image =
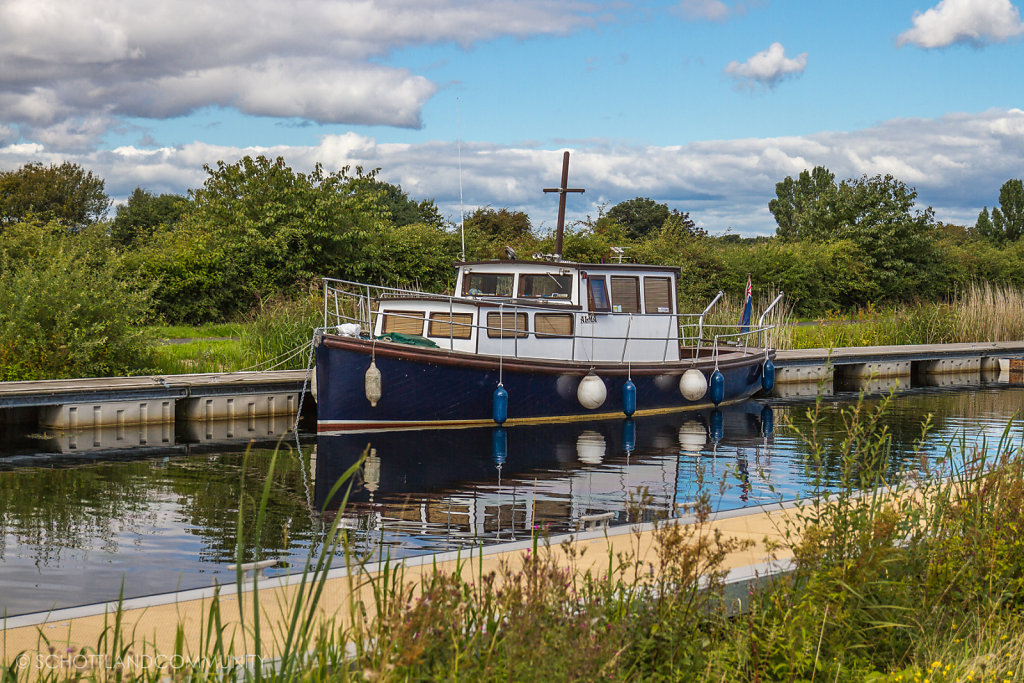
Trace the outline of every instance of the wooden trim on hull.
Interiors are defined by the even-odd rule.
[[[592,370],[604,376],[624,376],[631,374],[636,376],[657,375],[684,371],[691,367],[703,370],[713,370],[716,366],[709,350],[703,349],[708,355],[701,354],[695,361],[690,358],[660,362],[618,363],[600,362],[560,361],[509,357],[483,356],[465,352],[426,348],[392,342],[376,341],[326,334],[320,342],[328,347],[354,352],[416,362],[455,366],[470,369],[497,371],[500,363],[506,371],[546,374],[574,374],[585,375]],[[750,364],[753,359],[764,356],[764,349],[750,346],[747,353],[732,351],[719,353],[717,366],[722,369],[739,368]],[[775,354],[773,349],[768,355],[773,358]]]

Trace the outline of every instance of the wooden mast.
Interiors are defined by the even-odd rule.
[[[542,191],[546,193],[555,192],[559,193],[559,206],[557,222],[555,253],[556,260],[561,260],[563,239],[565,211],[566,205],[566,192],[582,193],[586,190],[577,188],[573,189],[568,188],[568,177],[569,151],[565,151],[563,157],[561,180],[560,188],[546,188]]]

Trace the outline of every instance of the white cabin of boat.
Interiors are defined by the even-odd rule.
[[[456,263],[458,270],[455,296],[404,294],[380,298],[374,333],[379,337],[397,333],[423,336],[445,349],[486,355],[599,362],[639,362],[676,361],[680,358],[676,294],[679,268],[636,264],[589,264],[555,261],[484,261]]]

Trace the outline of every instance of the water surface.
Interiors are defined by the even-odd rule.
[[[358,552],[398,556],[528,538],[537,528],[553,533],[579,529],[590,516],[610,514],[613,523],[627,521],[641,490],[648,494],[643,515],[676,515],[704,491],[717,509],[733,509],[802,496],[813,490],[821,474],[808,467],[810,448],[791,425],[808,432],[810,401],[770,399],[713,411],[642,418],[520,427],[355,434],[260,440],[250,445],[244,434],[174,434],[173,438],[107,443],[102,435],[6,435],[0,441],[0,610],[10,615],[117,599],[119,593],[132,597],[234,581],[225,564],[234,561],[240,506],[242,530],[252,529],[257,502],[274,461],[267,518],[259,549],[248,532],[243,539],[245,559],[278,558],[289,564],[268,574],[292,571],[319,548],[325,531],[339,514]],[[1018,443],[1024,388],[989,384],[965,390],[915,389],[896,396],[883,422],[893,435],[890,471],[945,453],[944,444],[955,438],[995,444],[1009,423]],[[833,456],[845,430],[840,409],[851,407],[857,395],[842,393],[824,400],[818,432],[825,449],[825,480],[834,480],[842,464]],[[344,510],[327,496],[338,476],[365,451],[369,456],[353,482],[350,505]],[[922,420],[930,413],[932,429],[918,449]]]

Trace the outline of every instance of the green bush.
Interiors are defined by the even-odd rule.
[[[454,287],[454,272],[453,263],[459,258],[461,246],[459,235],[434,225],[416,223],[396,227],[388,226],[381,230],[374,256],[368,259],[368,278],[376,284],[433,291],[446,291]],[[344,270],[322,272],[322,276],[345,277]]]
[[[152,366],[151,350],[143,326],[150,315],[151,299],[148,289],[129,286],[120,277],[120,266],[100,227],[89,228],[78,234],[70,235],[60,225],[22,222],[6,226],[0,233],[0,381],[122,375],[143,372]]]
[[[191,225],[156,231],[143,247],[126,255],[124,259],[125,276],[150,285],[153,289],[155,315],[166,323],[200,324],[227,320],[258,303],[260,299],[247,290],[245,277],[236,264],[230,243],[215,232]]]

